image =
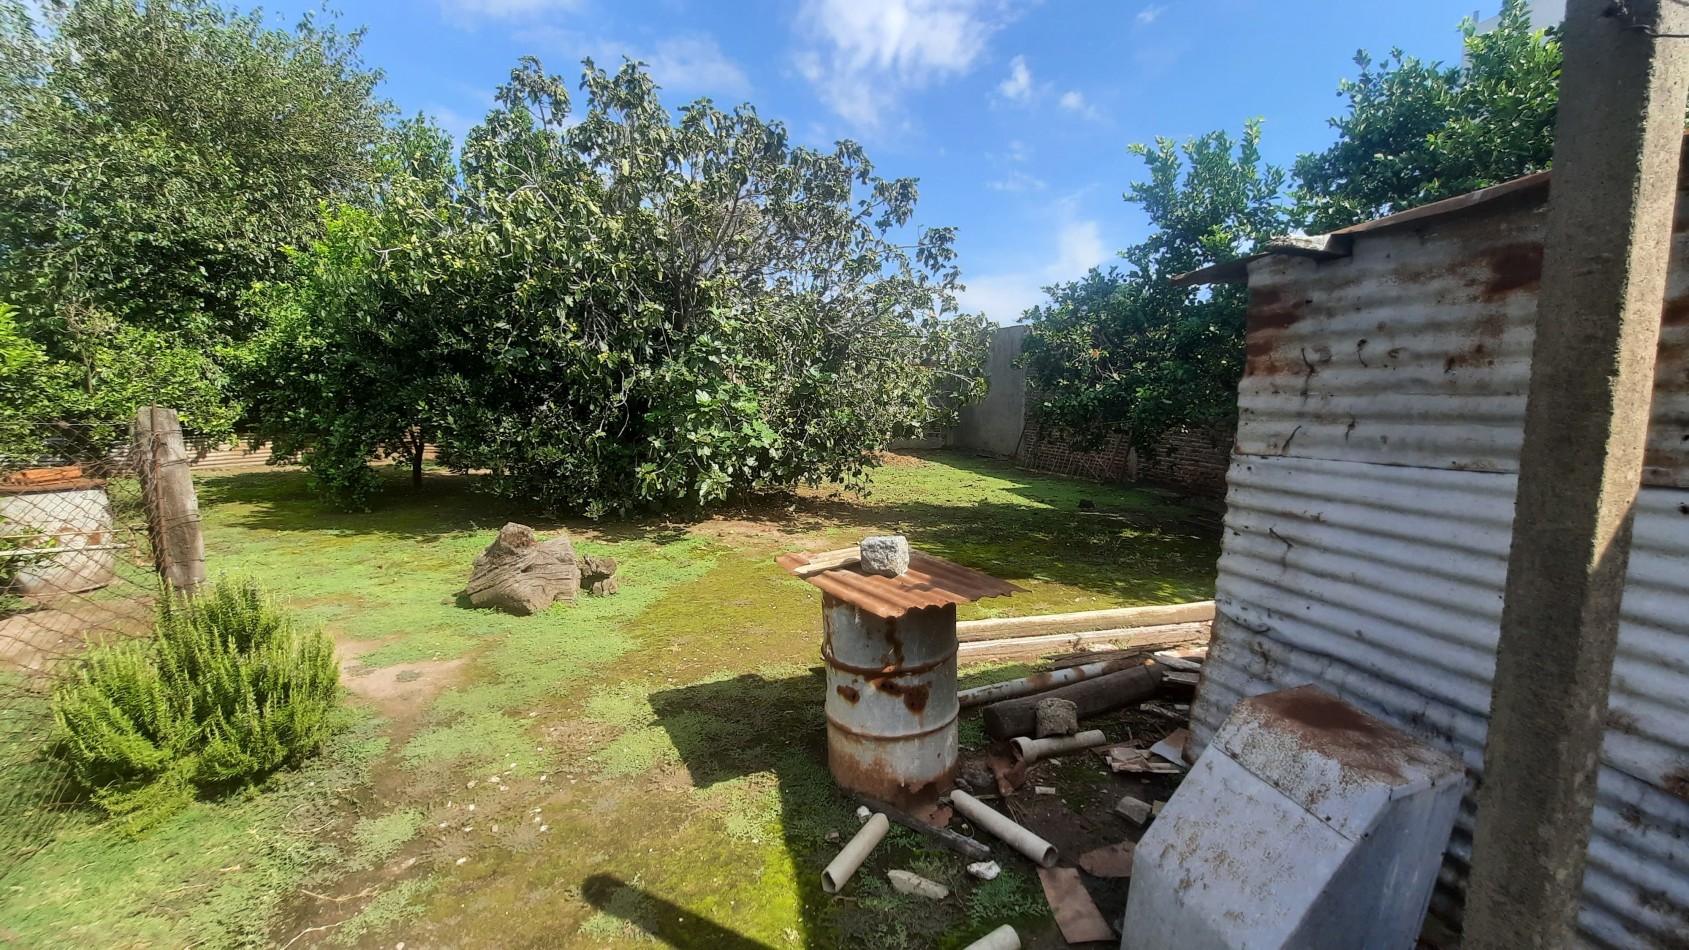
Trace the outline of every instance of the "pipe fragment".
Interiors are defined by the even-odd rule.
[[[875,813],[824,870],[822,876],[823,891],[828,894],[837,894],[887,833],[889,829],[889,821],[884,814]]]
[[[1061,698],[1075,702],[1080,719],[1097,716],[1153,697],[1160,684],[1164,671],[1160,666],[1151,664],[1118,671],[1089,680],[1077,682],[1043,694],[1001,701],[984,708],[983,721],[986,733],[992,738],[1004,740],[1032,734],[1035,728],[1037,704],[1044,699]]]
[[[958,692],[959,704],[964,708],[991,702],[1035,694],[1143,664],[1142,656],[1133,655],[1035,674],[1022,678],[972,688]]]
[[[1071,736],[1061,736],[1038,739],[1019,737],[1011,740],[1010,744],[1015,759],[1026,764],[1031,764],[1044,759],[1104,744],[1108,741],[1102,730],[1087,730]]]
[[[1012,926],[1005,924],[987,934],[983,937],[967,946],[963,950],[1019,950],[1022,946],[1018,934]]]
[[[1011,819],[1004,816],[964,791],[957,790],[951,793],[951,802],[957,811],[1041,867],[1046,868],[1053,867],[1057,859],[1057,852],[1053,845],[1033,833]]]

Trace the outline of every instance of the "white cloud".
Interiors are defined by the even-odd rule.
[[[988,187],[994,190],[1009,192],[1042,191],[1047,187],[1047,183],[1043,180],[1019,170],[1011,170],[1005,178],[988,182]]]
[[[557,51],[576,60],[589,55],[598,68],[613,72],[627,59],[643,62],[654,81],[665,90],[717,96],[741,97],[750,93],[752,84],[744,70],[724,54],[714,37],[704,34],[689,34],[661,39],[651,47],[549,26],[538,26],[520,32],[518,39],[538,47]]]
[[[1077,90],[1070,90],[1062,95],[1059,100],[1060,107],[1068,111],[1073,112],[1085,118],[1094,120],[1101,118],[1099,111],[1086,101],[1082,93]]]
[[[461,147],[465,140],[469,131],[479,122],[446,106],[436,104],[430,106],[425,110],[433,119],[438,126],[452,136],[454,143]]]
[[[669,38],[659,41],[654,51],[644,56],[629,54],[634,58],[648,62],[653,79],[662,87],[679,90],[706,91],[722,95],[743,96],[751,91],[751,82],[741,67],[726,56],[715,39],[706,35]]]
[[[534,17],[546,13],[578,10],[583,4],[583,0],[439,0],[443,11],[453,18],[462,21],[471,21],[479,19],[514,19]]]
[[[1009,77],[1003,80],[998,86],[999,92],[1008,99],[1024,102],[1030,98],[1033,86],[1032,75],[1024,56],[1017,55],[1011,60]]]
[[[1054,258],[1042,267],[1025,271],[964,277],[966,288],[960,296],[961,309],[971,312],[981,312],[1000,323],[1006,324],[1018,321],[1026,310],[1045,301],[1044,286],[1081,277],[1092,268],[1100,265],[1112,257],[1112,253],[1102,240],[1099,223],[1089,220],[1075,220],[1062,225],[1056,234]]]
[[[823,103],[849,122],[866,130],[880,129],[899,106],[905,93],[970,71],[986,49],[990,38],[1013,16],[999,0],[805,0],[795,23],[806,44],[793,58],[798,72],[815,87]]]
[[[1165,4],[1153,4],[1142,9],[1136,16],[1137,21],[1146,25],[1153,23],[1166,11],[1167,7]]]

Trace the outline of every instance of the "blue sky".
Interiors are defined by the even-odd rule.
[[[1350,58],[1362,47],[1381,55],[1394,46],[1426,58],[1454,61],[1460,56],[1458,23],[1479,5],[1488,17],[1500,0],[896,0],[420,0],[411,3],[336,0],[346,26],[367,25],[366,59],[386,72],[385,93],[406,112],[427,111],[459,137],[489,108],[492,91],[523,53],[537,55],[552,72],[576,75],[582,55],[612,67],[625,55],[647,61],[672,105],[707,95],[723,106],[748,100],[767,118],[781,119],[801,143],[823,147],[844,136],[862,141],[882,175],[920,178],[919,223],[956,226],[967,307],[1009,324],[1053,281],[1073,279],[1144,235],[1144,216],[1119,196],[1142,169],[1125,147],[1158,136],[1184,138],[1220,127],[1236,131],[1249,116],[1265,118],[1265,153],[1280,164],[1330,143],[1326,120],[1338,111],[1337,82],[1355,71]],[[266,8],[289,23],[313,4],[289,0]]]

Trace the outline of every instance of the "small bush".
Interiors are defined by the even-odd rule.
[[[338,671],[330,639],[319,630],[304,630],[251,580],[220,580],[199,595],[162,597],[153,639],[94,647],[55,688],[52,704],[64,755],[100,805],[138,829],[180,810],[199,792],[245,785],[318,749],[333,730],[331,715],[339,699]]]

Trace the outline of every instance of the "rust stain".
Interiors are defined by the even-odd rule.
[[[1286,294],[1283,289],[1271,286],[1251,287],[1247,319],[1245,374],[1255,376],[1282,375],[1291,370],[1275,356],[1279,339],[1285,331],[1301,318],[1303,306],[1312,301]]]
[[[893,679],[875,679],[872,684],[881,692],[900,698],[907,709],[912,713],[918,716],[924,712],[928,704],[932,686],[931,682],[925,682],[906,684]]]
[[[858,689],[848,684],[839,684],[835,689],[838,695],[853,704],[858,703],[860,699],[860,693]]]
[[[1484,341],[1480,340],[1469,350],[1448,356],[1444,362],[1444,373],[1449,373],[1458,368],[1485,366],[1494,366],[1495,360]]]
[[[1543,249],[1539,242],[1519,242],[1501,246],[1487,251],[1484,256],[1491,272],[1482,289],[1482,295],[1485,300],[1496,301],[1522,290],[1535,290],[1539,287],[1542,271]]]
[[[1291,733],[1302,746],[1366,771],[1400,780],[1403,776],[1404,736],[1385,724],[1359,711],[1337,698],[1314,687],[1301,687],[1255,697],[1245,702],[1262,712],[1266,718],[1274,718]]]
[[[1689,766],[1682,766],[1665,775],[1662,781],[1663,790],[1682,801],[1689,802]]]

